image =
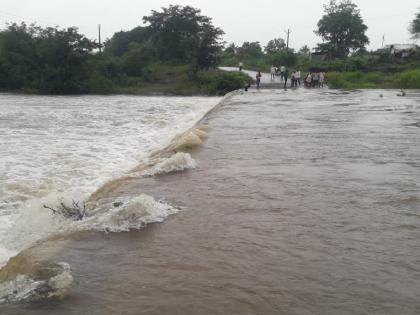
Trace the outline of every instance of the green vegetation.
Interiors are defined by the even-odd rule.
[[[42,28],[34,25],[12,24],[0,32],[0,91],[28,92],[50,94],[110,93],[171,94],[204,94],[219,95],[243,87],[248,78],[241,73],[226,73],[216,70],[221,43],[222,30],[213,26],[211,19],[200,14],[200,10],[187,6],[170,6],[159,11],[152,11],[151,15],[143,18],[147,26],[140,26],[126,32],[118,32],[105,43],[103,53],[98,52],[100,45],[81,34],[74,27],[65,29],[51,28]]]
[[[80,35],[74,27],[62,30],[54,28],[42,28],[34,26],[28,26],[24,23],[19,25],[13,24],[0,33],[0,88],[4,90],[32,90],[47,93],[81,93],[86,91],[89,74],[88,60],[90,52],[97,47],[95,43]]]
[[[231,91],[242,88],[248,79],[243,73],[237,72],[226,72],[215,69],[194,71],[189,65],[181,65],[179,66],[158,63],[154,64],[149,64],[144,70],[148,80],[139,78],[135,81],[128,82],[126,85],[119,85],[112,88],[112,93],[124,94],[159,95],[159,94],[170,95],[223,95]]]
[[[359,72],[334,72],[328,73],[327,79],[329,87],[340,89],[349,89],[388,88],[411,89],[416,89],[420,87],[420,70],[411,70],[393,74],[378,72],[371,72],[367,73]]]
[[[325,14],[318,23],[318,29],[314,32],[317,34],[325,41],[317,46],[316,51],[319,53],[325,54],[331,58],[340,58],[347,57],[350,52],[355,52],[364,48],[369,42],[369,40],[365,34],[368,28],[364,23],[357,6],[349,0],[344,0],[338,4],[336,0],[331,0],[329,5],[325,5],[324,8]]]
[[[243,62],[245,69],[259,70],[268,72],[271,65],[287,67],[291,70],[301,70],[302,73],[316,71],[326,71],[329,87],[350,89],[359,88],[420,88],[420,81],[417,75],[420,68],[420,49],[405,52],[404,56],[392,53],[390,48],[369,52],[364,47],[369,43],[369,39],[365,35],[367,28],[363,21],[359,10],[356,5],[349,0],[336,1],[332,0],[328,5],[324,6],[325,13],[320,20],[315,31],[323,40],[311,54],[311,49],[305,45],[297,53],[292,49],[286,49],[286,45],[283,39],[274,39],[268,42],[263,51],[259,42],[246,42],[241,46],[231,44],[224,49],[221,54],[221,65],[237,67],[239,62]],[[420,11],[410,25],[410,31],[415,39],[420,38]]]
[[[296,69],[300,69],[302,73],[321,70],[327,72],[327,83],[330,88],[354,89],[367,88],[394,88],[398,89],[407,88],[420,89],[420,51],[404,59],[400,59],[392,56],[386,53],[374,53],[362,52],[346,58],[326,59],[322,59],[310,58],[302,49],[297,54],[292,51],[288,53],[284,50],[275,54],[265,54],[259,58],[248,57],[240,58],[236,55],[230,55],[227,59],[222,59],[224,65],[231,66],[237,66],[239,60],[243,60],[246,69],[260,70],[268,72],[271,64],[288,66],[291,70]]]
[[[412,34],[412,38],[416,40],[419,39],[420,39],[420,9],[419,12],[417,12],[414,19],[411,23],[409,29],[410,33]]]
[[[241,46],[236,46],[232,44],[222,51],[221,56],[221,64],[224,66],[238,67],[239,62],[243,62],[246,69],[259,70],[266,72],[269,72],[270,67],[272,64],[277,65],[283,65],[291,67],[297,65],[298,55],[300,54],[296,54],[291,50],[286,51],[285,47],[279,46],[274,50],[271,46],[269,49],[265,49],[266,53],[264,53],[259,42],[246,42]],[[281,40],[280,38],[275,40]]]
[[[51,94],[75,94],[86,93],[179,94],[183,95],[200,94],[220,95],[243,86],[250,79],[240,73],[226,73],[216,70],[218,65],[237,67],[241,61],[247,69],[269,71],[271,65],[286,66],[289,70],[298,69],[302,71],[326,71],[331,87],[368,87],[419,88],[417,72],[412,69],[420,69],[420,49],[398,56],[385,49],[367,53],[365,47],[370,41],[365,34],[367,29],[357,6],[349,0],[331,0],[319,22],[315,31],[324,41],[312,51],[306,44],[300,50],[288,49],[284,39],[275,38],[262,47],[259,42],[246,42],[239,46],[233,44],[223,47],[222,36],[224,32],[212,24],[211,18],[201,15],[200,10],[187,6],[172,5],[159,11],[152,11],[150,15],[143,17],[144,25],[128,31],[116,32],[102,47],[78,32],[77,28],[42,28],[34,25],[12,24],[0,31],[0,91],[8,91]],[[420,11],[410,25],[409,29],[414,39],[420,39]]]

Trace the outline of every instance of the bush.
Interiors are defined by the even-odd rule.
[[[268,59],[269,63],[274,65],[291,67],[295,65],[296,65],[297,59],[297,55],[292,52],[287,52],[286,50],[282,50],[272,55],[268,55]]]
[[[400,74],[399,77],[400,86],[401,88],[412,89],[420,89],[420,70],[410,70],[412,71],[407,71]]]
[[[201,71],[197,73],[197,78],[203,92],[207,94],[216,95],[223,95],[227,93],[238,89],[243,88],[248,79],[243,73],[237,72],[210,71]]]
[[[343,73],[333,72],[327,74],[327,83],[330,88],[337,89],[351,89],[351,83],[347,80],[345,78]]]
[[[359,72],[331,72],[327,74],[328,87],[332,88],[350,89],[381,88],[391,88],[420,89],[420,70],[410,70],[398,74],[379,72],[371,72],[367,73]]]
[[[100,75],[95,74],[91,75],[91,76],[88,81],[88,91],[89,93],[98,94],[110,94],[114,92],[115,85],[113,81],[110,79]]]

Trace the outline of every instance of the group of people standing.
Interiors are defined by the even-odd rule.
[[[304,79],[304,83],[306,87],[323,87],[325,80],[325,72],[310,72]],[[284,83],[284,87],[286,88],[289,77],[289,73],[288,69],[284,66],[278,67],[272,65],[270,71],[271,76],[271,80],[274,81],[276,76],[280,76],[280,81]],[[297,87],[301,85],[301,70],[294,70],[290,75],[291,87]]]
[[[273,65],[270,67],[271,81],[275,80],[276,76],[279,76],[282,83],[284,83],[284,88],[286,88],[290,77],[290,83],[291,87],[296,87],[301,86],[302,82],[302,76],[300,70],[293,70],[290,74],[288,69],[284,66],[277,67]],[[315,72],[310,72],[305,76],[303,78],[303,83],[305,87],[320,88],[324,87],[326,75],[323,71],[318,72],[314,71]],[[261,71],[258,71],[255,78],[257,87],[258,89],[260,86],[262,75]],[[242,71],[243,67],[242,61],[239,65],[239,70]]]
[[[325,72],[321,71],[322,72],[314,72],[308,73],[307,77],[305,79],[305,86],[307,87],[311,87],[315,88],[324,87],[325,81]]]
[[[287,87],[287,83],[290,75],[291,84],[291,87],[296,87],[301,85],[301,74],[300,70],[298,70],[292,71],[291,75],[288,70],[285,66],[277,67],[273,65],[272,65],[270,69],[271,76],[271,80],[274,81],[276,76],[280,76],[280,81],[284,83],[284,87],[286,88]]]

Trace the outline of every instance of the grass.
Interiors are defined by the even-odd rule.
[[[204,71],[194,71],[188,66],[183,65],[179,66],[174,66],[154,64],[148,66],[145,70],[145,75],[140,79],[133,79],[128,84],[113,86],[113,93],[131,94],[154,95],[224,95],[229,92],[243,87],[248,79],[243,73],[235,72],[226,72],[214,69]]]
[[[91,73],[86,82],[86,93],[96,95],[124,94],[139,95],[171,95],[190,96],[195,95],[222,96],[229,92],[243,88],[250,79],[249,77],[241,72],[227,72],[216,69],[202,70],[195,70],[191,65],[178,65],[158,63],[146,65],[142,70],[141,76],[114,75],[104,75],[97,71]],[[42,94],[42,91],[36,89],[23,88],[15,90],[0,90],[0,92],[6,92],[28,94]]]
[[[333,72],[327,73],[327,80],[329,88],[338,89],[380,89],[420,89],[420,70],[409,70],[404,72],[394,73],[372,72]]]

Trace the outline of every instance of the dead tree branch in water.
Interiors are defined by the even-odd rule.
[[[46,205],[43,205],[44,208],[51,210],[54,215],[58,214],[59,215],[63,216],[63,217],[71,219],[75,221],[80,221],[84,219],[87,213],[86,205],[84,202],[82,206],[81,207],[80,203],[73,200],[71,206],[67,206],[62,201],[60,204],[57,208],[53,208]]]

